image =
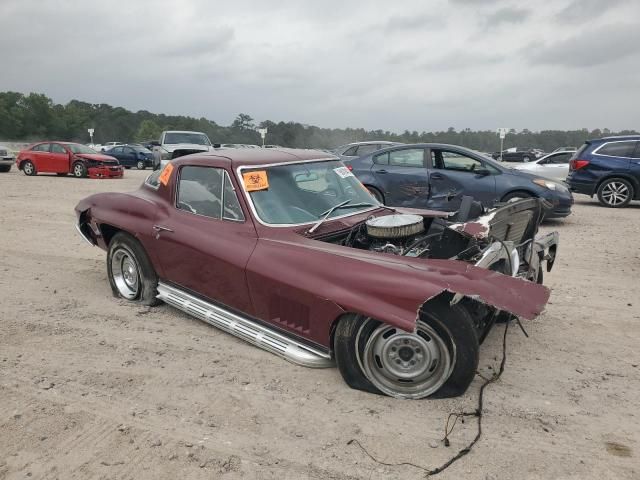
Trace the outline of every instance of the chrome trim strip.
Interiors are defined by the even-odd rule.
[[[159,281],[157,298],[174,307],[209,324],[263,349],[279,356],[295,364],[312,368],[322,368],[333,367],[334,363],[329,354],[305,345],[249,319],[235,314],[205,301],[199,299],[181,290],[163,283]]]
[[[239,185],[243,186],[242,176],[241,171],[245,169],[265,168],[269,167],[305,163],[329,161],[337,161],[342,163],[340,159],[336,157],[332,158],[328,157],[309,160],[291,161],[280,162],[271,164],[257,165],[247,165],[237,167],[236,172]],[[317,220],[302,223],[292,224],[272,224],[264,222],[257,213],[249,192],[242,188],[243,193],[246,199],[253,216],[257,222],[264,226],[276,228],[295,227],[314,224]],[[329,218],[328,221],[331,221],[371,211],[380,208],[380,206],[375,206],[370,208],[334,217]]]
[[[88,243],[92,246],[95,246],[95,243],[94,243],[87,237],[85,235],[82,231],[79,224],[77,222],[75,225],[76,230],[81,237]]]

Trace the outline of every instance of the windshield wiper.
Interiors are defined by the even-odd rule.
[[[350,204],[351,200],[346,200],[338,204],[325,211],[320,214],[321,218],[306,232],[308,233],[312,233],[336,210],[343,208],[353,208],[370,206],[374,206],[374,204],[368,203],[364,203]]]

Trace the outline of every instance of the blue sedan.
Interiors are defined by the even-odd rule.
[[[140,170],[153,166],[153,153],[146,148],[140,145],[129,145],[128,144],[114,147],[106,151],[105,154],[112,156],[118,159],[119,163],[126,168],[135,167]]]
[[[461,147],[443,144],[414,144],[396,146],[377,151],[361,157],[343,161],[378,200],[387,205],[453,211],[458,210],[463,196],[471,196],[488,208],[499,202],[504,202],[514,198],[538,197],[547,200],[553,207],[546,217],[565,217],[571,213],[573,197],[564,184],[531,174],[509,168],[477,152]]]

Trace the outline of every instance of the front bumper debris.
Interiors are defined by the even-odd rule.
[[[123,167],[118,165],[119,166],[104,166],[92,167],[88,168],[88,174],[89,178],[96,179],[123,178]]]

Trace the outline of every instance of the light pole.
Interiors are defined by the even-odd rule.
[[[95,130],[94,128],[90,128],[89,127],[88,132],[90,136],[90,141],[92,146],[94,144],[93,139],[93,135]]]
[[[264,148],[265,144],[265,138],[268,131],[268,129],[266,128],[261,128],[257,129],[262,139],[262,148]]]
[[[497,133],[499,134],[500,138],[500,162],[504,161],[503,160],[503,144],[506,134],[509,130],[508,128],[500,127],[502,128],[498,128]]]

